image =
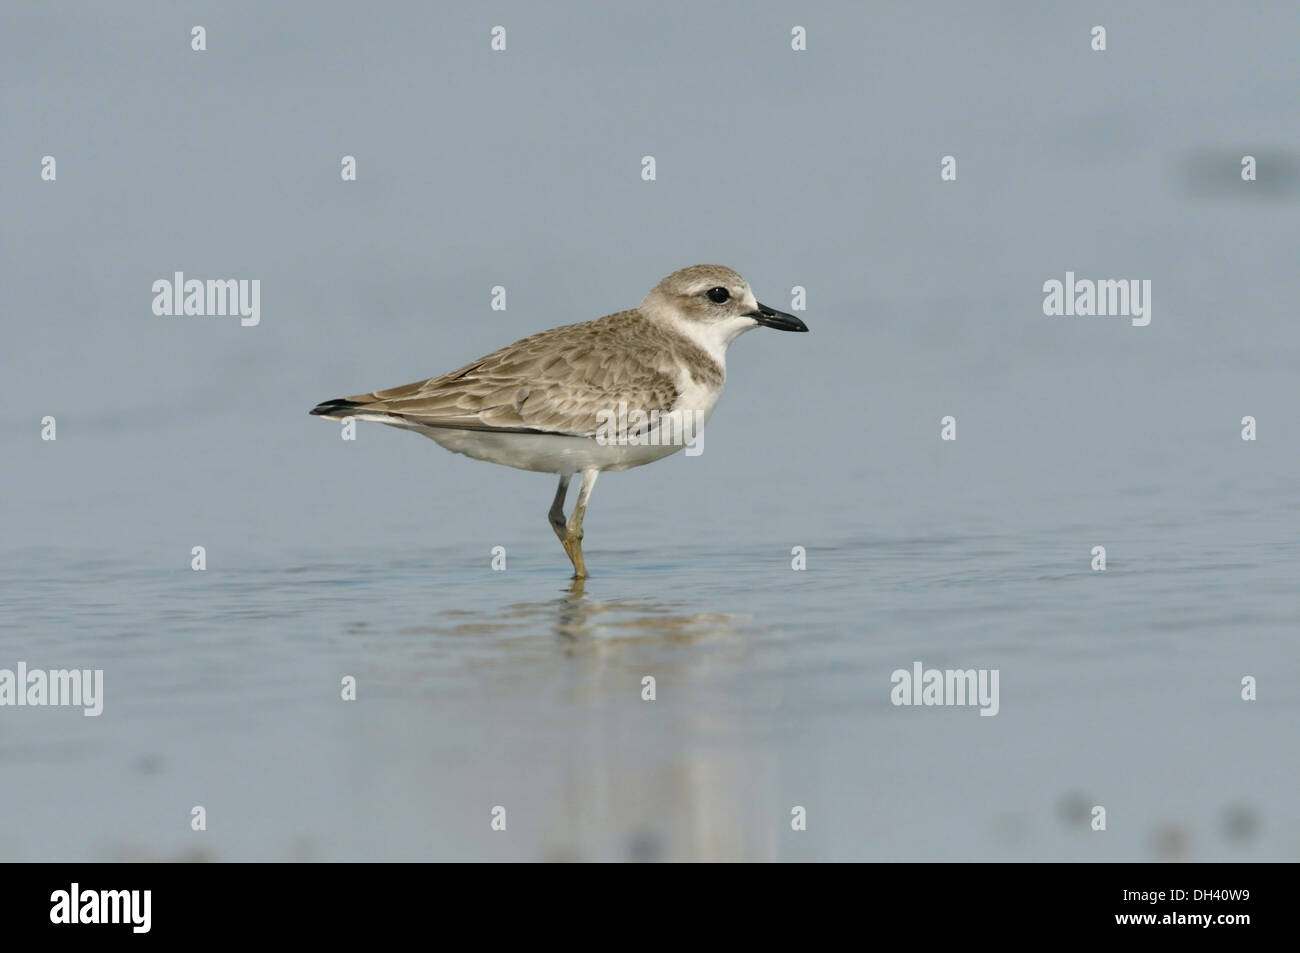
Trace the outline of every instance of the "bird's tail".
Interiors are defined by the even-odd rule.
[[[308,412],[313,415],[334,419],[340,419],[354,415],[355,408],[363,406],[360,402],[344,398],[340,398],[322,402]]]

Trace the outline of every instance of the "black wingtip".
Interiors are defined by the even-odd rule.
[[[320,403],[309,412],[310,415],[323,416],[333,416],[360,405],[356,402],[343,399],[335,399]]]

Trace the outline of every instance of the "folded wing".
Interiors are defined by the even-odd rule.
[[[395,388],[322,402],[310,413],[333,418],[357,417],[409,428],[443,428],[595,436],[602,411],[618,414],[622,402],[627,410],[670,412],[679,395],[670,360],[654,347],[637,347],[635,312],[625,312],[592,322],[553,329],[522,340],[447,374]]]

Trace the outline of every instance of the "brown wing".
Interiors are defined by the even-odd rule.
[[[366,416],[431,427],[553,433],[592,436],[597,432],[598,412],[605,410],[617,414],[622,401],[628,410],[670,412],[679,395],[672,362],[655,329],[637,312],[622,312],[595,321],[553,329],[526,338],[450,373],[402,386],[322,403],[311,413],[329,417]]]

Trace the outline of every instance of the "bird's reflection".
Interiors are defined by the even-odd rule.
[[[490,721],[500,764],[546,756],[512,778],[518,787],[506,797],[530,807],[542,836],[538,856],[559,860],[697,860],[772,859],[785,808],[772,803],[771,766],[758,760],[745,714],[753,710],[756,686],[743,674],[751,670],[756,638],[750,615],[698,610],[685,602],[655,594],[624,596],[616,580],[574,580],[537,600],[443,611],[436,623],[407,631],[429,636],[447,679],[439,690],[445,699],[455,696],[465,724]]]
[[[554,629],[556,635],[565,638],[579,638],[589,631],[588,620],[592,604],[586,599],[586,577],[574,577],[568,588],[564,590],[565,595],[559,600]]]
[[[723,613],[684,612],[682,605],[650,599],[600,599],[588,591],[589,581],[576,578],[549,607],[553,630],[571,661],[562,677],[568,699],[578,705],[560,758],[562,783],[547,813],[551,839],[544,857],[627,861],[770,859],[775,855],[771,838],[779,820],[755,817],[767,807],[765,794],[756,789],[756,768],[736,715],[735,699],[703,688],[740,669],[749,648],[742,630],[749,617]]]
[[[540,621],[547,625],[556,637],[572,647],[594,640],[635,641],[667,640],[673,641],[731,637],[738,626],[750,620],[748,615],[718,612],[683,612],[682,604],[655,599],[601,598],[588,590],[590,584],[587,579],[574,578],[562,591],[558,598],[535,602],[512,604],[501,611],[500,621],[509,627]]]

